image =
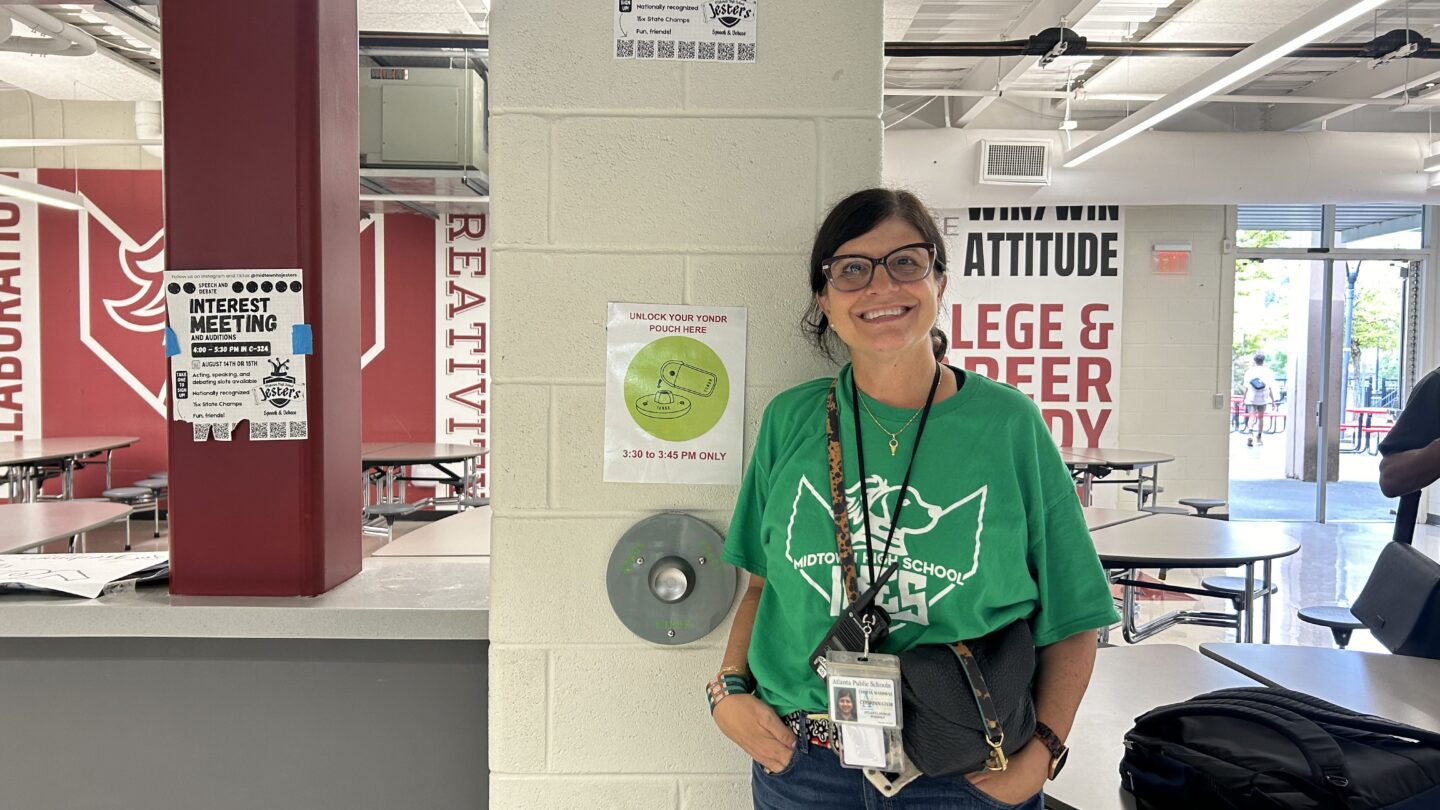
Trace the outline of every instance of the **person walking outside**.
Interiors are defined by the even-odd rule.
[[[1276,392],[1276,380],[1272,371],[1265,366],[1267,356],[1257,352],[1254,356],[1252,366],[1246,374],[1244,382],[1244,395],[1251,424],[1252,435],[1247,438],[1247,448],[1263,444],[1263,427],[1265,414],[1269,408],[1277,403]]]

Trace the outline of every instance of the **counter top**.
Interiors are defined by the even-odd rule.
[[[100,637],[397,639],[446,640],[483,640],[488,638],[489,590],[489,557],[365,558],[362,572],[321,596],[288,598],[194,597],[171,596],[163,587],[146,587],[90,599],[44,594],[0,594],[0,637]]]

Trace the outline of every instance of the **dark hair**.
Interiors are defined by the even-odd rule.
[[[913,193],[876,187],[851,194],[833,207],[816,233],[810,257],[809,277],[812,296],[802,320],[802,330],[827,358],[834,359],[838,340],[830,331],[828,319],[815,300],[829,282],[820,266],[824,260],[836,254],[839,246],[870,231],[887,219],[900,218],[921,232],[924,241],[933,242],[937,247],[935,274],[942,277],[948,264],[944,239],[930,211]]]
[[[1257,352],[1253,358],[1255,363],[1263,365],[1266,361],[1266,355],[1262,352]]]

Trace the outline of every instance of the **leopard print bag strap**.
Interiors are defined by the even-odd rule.
[[[836,393],[836,384],[833,380],[826,401],[826,426],[830,489],[838,555],[841,565],[848,604],[853,605],[859,601],[857,570],[846,505],[842,450],[840,442],[840,419]]]

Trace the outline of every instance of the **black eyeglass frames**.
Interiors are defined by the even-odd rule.
[[[894,282],[903,284],[922,280],[930,274],[936,262],[937,247],[934,243],[924,242],[902,246],[882,257],[870,257],[858,255],[838,255],[823,260],[819,266],[833,288],[839,291],[850,292],[864,289],[872,282],[876,266],[883,265]]]

